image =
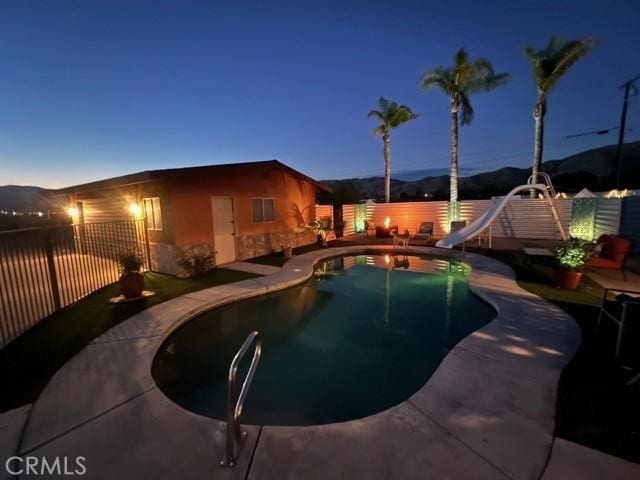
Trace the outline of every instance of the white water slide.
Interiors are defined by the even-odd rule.
[[[450,249],[456,245],[478,236],[482,232],[491,225],[493,221],[515,195],[523,191],[536,190],[541,191],[550,209],[553,218],[558,228],[562,239],[566,241],[566,236],[559,217],[555,207],[552,195],[555,197],[555,192],[551,183],[550,179],[546,173],[538,173],[546,183],[533,183],[531,176],[526,185],[521,185],[513,189],[505,196],[491,206],[491,208],[480,217],[468,225],[440,240],[436,244],[437,247]]]

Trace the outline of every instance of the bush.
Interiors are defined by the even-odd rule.
[[[561,267],[570,271],[582,271],[587,260],[588,256],[587,248],[581,242],[575,239],[573,239],[565,245],[557,247],[555,251],[555,257]]]
[[[194,254],[190,257],[181,259],[180,262],[180,266],[184,269],[188,271],[192,275],[199,275],[208,272],[214,268],[214,257],[212,253],[205,253],[201,254]]]

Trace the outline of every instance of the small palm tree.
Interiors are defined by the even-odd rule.
[[[506,73],[496,74],[490,61],[481,58],[471,62],[468,54],[464,49],[460,49],[454,56],[454,65],[450,67],[437,67],[423,75],[420,82],[423,89],[427,90],[437,87],[450,97],[451,131],[450,197],[451,210],[450,220],[457,220],[458,180],[458,145],[459,111],[462,125],[468,125],[473,121],[474,112],[470,100],[470,94],[489,91],[508,82],[510,76]]]
[[[533,112],[535,123],[535,142],[532,174],[534,181],[537,181],[537,174],[541,171],[544,135],[544,118],[547,108],[547,95],[563,75],[595,46],[596,42],[593,38],[582,38],[569,41],[565,41],[557,37],[552,37],[546,47],[540,51],[528,46],[525,51],[531,63],[535,82],[537,87],[537,96]],[[533,189],[530,195],[535,196]]]
[[[390,198],[391,166],[390,134],[392,129],[396,128],[405,123],[418,117],[407,105],[399,105],[395,102],[391,102],[382,97],[378,100],[379,110],[372,110],[368,113],[368,117],[373,117],[378,119],[382,123],[373,129],[374,136],[378,135],[382,137],[383,143],[383,155],[385,163],[385,202],[389,204]]]

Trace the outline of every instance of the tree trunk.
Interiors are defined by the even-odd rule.
[[[390,139],[390,135],[388,133],[383,136],[383,153],[385,164],[385,202],[388,203],[390,202],[391,163]]]
[[[542,171],[542,161],[544,137],[544,120],[545,108],[544,99],[541,92],[539,92],[534,109],[533,115],[535,123],[535,133],[534,156],[532,174],[533,183],[538,183],[538,173]],[[530,198],[536,198],[536,190],[531,189],[530,194]]]
[[[451,152],[450,175],[450,203],[456,203],[458,199],[458,108],[456,100],[452,98],[451,103]]]
[[[458,199],[458,126],[458,103],[456,98],[452,96],[450,109],[451,117],[451,152],[450,175],[450,198],[447,215],[448,219],[448,229],[450,226],[452,221],[457,221],[459,216]]]

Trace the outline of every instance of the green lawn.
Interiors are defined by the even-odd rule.
[[[631,375],[613,356],[614,341],[611,323],[603,323],[600,334],[596,337],[595,328],[602,296],[602,288],[587,279],[583,279],[583,284],[578,291],[572,292],[556,288],[551,281],[552,269],[535,264],[533,269],[525,265],[525,256],[519,252],[494,252],[489,255],[510,265],[516,273],[520,286],[558,305],[573,317],[581,328],[582,343],[577,353],[564,370],[558,387],[556,409],[556,434],[560,437],[640,463],[640,388],[636,386],[625,386]]]
[[[146,288],[155,291],[156,295],[145,300],[114,305],[108,303],[108,299],[119,294],[119,288],[116,284],[108,286],[92,294],[73,305],[43,320],[31,329],[0,350],[0,381],[2,385],[0,397],[0,412],[5,411],[36,400],[41,391],[54,373],[65,363],[94,339],[112,327],[146,308],[186,293],[214,286],[256,277],[256,275],[232,270],[218,269],[206,274],[188,279],[179,279],[171,276],[153,273],[146,273]]]

